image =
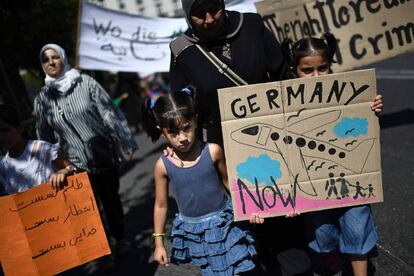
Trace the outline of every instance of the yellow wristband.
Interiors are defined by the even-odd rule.
[[[162,237],[162,238],[166,235],[163,233],[153,233],[152,236],[153,239],[160,237]]]

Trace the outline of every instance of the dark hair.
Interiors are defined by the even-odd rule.
[[[175,132],[179,130],[181,120],[185,120],[190,121],[196,117],[196,106],[194,96],[194,88],[187,88],[188,92],[180,91],[175,91],[159,97],[155,101],[148,98],[144,101],[142,110],[143,120],[143,126],[147,133],[151,138],[153,142],[158,140],[162,133],[162,129],[166,128],[170,132]]]
[[[0,104],[0,120],[2,120],[6,123],[11,126],[16,127],[20,126],[22,122],[18,112],[16,108],[10,105],[2,104]]]
[[[293,44],[292,39],[286,39],[281,43],[282,52],[286,61],[292,69],[296,69],[298,65],[301,58],[308,56],[315,52],[319,54],[329,62],[329,64],[335,63],[334,58],[337,48],[337,43],[336,39],[333,34],[327,32],[320,38],[310,37],[306,37],[301,39]]]

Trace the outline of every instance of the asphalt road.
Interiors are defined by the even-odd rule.
[[[383,96],[385,107],[380,119],[381,127],[381,147],[383,184],[385,202],[372,205],[380,240],[378,244],[378,256],[372,259],[376,271],[375,275],[414,275],[414,134],[414,52],[366,67],[377,68],[378,90]],[[108,265],[108,258],[90,263],[74,274],[99,275],[155,275],[159,276],[190,275],[200,275],[199,269],[190,265],[161,267],[152,262],[152,211],[154,198],[152,168],[155,161],[159,156],[164,146],[162,141],[153,145],[143,133],[135,137],[141,148],[135,155],[133,161],[126,165],[123,169],[121,181],[121,191],[123,204],[126,215],[126,230],[128,238],[132,245],[123,256],[115,259],[115,266]],[[169,224],[173,218],[175,211],[170,211]]]
[[[372,205],[380,239],[378,246],[379,257],[373,259],[378,271],[377,275],[414,275],[414,203],[413,199],[414,193],[414,65],[414,54],[410,53],[370,66],[377,69],[378,92],[383,94],[385,107],[383,114],[380,118],[381,130],[381,155],[384,196],[384,203]]]

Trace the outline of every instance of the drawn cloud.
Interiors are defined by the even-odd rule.
[[[267,154],[263,154],[257,157],[250,157],[244,162],[239,164],[236,168],[238,177],[243,179],[247,179],[250,183],[255,183],[255,178],[258,183],[268,184],[272,184],[270,176],[272,176],[275,180],[281,177],[282,173],[280,167],[280,161],[271,159]]]
[[[367,118],[350,118],[344,117],[339,123],[334,126],[333,131],[337,137],[342,138],[346,138],[351,136],[356,137],[360,136],[361,135],[366,135],[368,131],[368,122]]]

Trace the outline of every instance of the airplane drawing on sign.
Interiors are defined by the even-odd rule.
[[[308,117],[287,125],[286,129],[269,124],[263,123],[256,123],[245,126],[236,130],[231,133],[231,139],[240,144],[276,153],[280,155],[289,172],[290,176],[300,190],[305,193],[312,196],[317,196],[317,194],[309,173],[310,164],[307,164],[306,159],[316,159],[324,162],[328,161],[344,168],[356,174],[362,173],[364,167],[370,152],[374,144],[375,138],[367,139],[362,141],[352,149],[347,149],[336,145],[331,142],[308,136],[307,133],[311,132],[333,123],[339,119],[341,114],[341,110],[333,110]],[[299,184],[298,179],[305,179],[310,185],[308,186]],[[288,154],[288,150],[292,153],[288,155],[293,159],[288,162],[287,158]],[[288,163],[295,164],[293,168]],[[352,162],[348,162],[351,158]]]

